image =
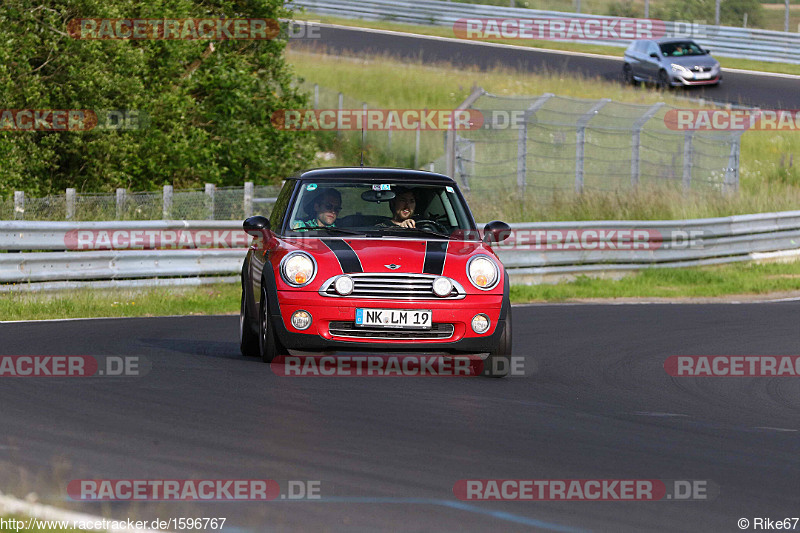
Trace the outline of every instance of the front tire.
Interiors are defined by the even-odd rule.
[[[624,83],[628,85],[633,85],[635,82],[632,72],[632,69],[630,65],[626,63],[623,67],[623,70],[622,74]]]
[[[671,84],[667,72],[661,69],[658,76],[658,85],[659,89],[663,90],[667,90],[671,89]]]
[[[243,285],[241,302],[239,328],[240,336],[240,350],[243,356],[254,357],[259,356],[259,336],[252,330],[252,322],[246,300],[246,292]]]
[[[259,319],[259,349],[262,361],[270,364],[277,355],[287,355],[287,351],[280,342],[277,337],[271,322],[269,312],[269,307],[266,289],[262,281],[261,300]]]
[[[512,351],[512,317],[511,306],[509,305],[505,321],[504,328],[497,346],[488,356],[484,361],[483,376],[498,378],[508,376],[510,369],[510,358]]]

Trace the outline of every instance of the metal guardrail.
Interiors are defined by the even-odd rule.
[[[467,18],[612,18],[606,16],[497,6],[428,0],[415,1],[375,0],[294,0],[292,5],[316,13],[372,20],[452,27],[457,20]],[[766,30],[665,21],[666,34],[690,37],[703,47],[711,49],[712,54],[725,57],[800,64],[800,34]],[[599,40],[585,39],[576,42],[624,47],[629,44],[631,40]]]
[[[511,224],[513,238],[494,246],[515,283],[537,283],[572,278],[578,275],[614,276],[645,268],[669,268],[774,258],[800,257],[800,211],[704,219],[667,221],[602,221],[525,223]],[[0,253],[0,285],[0,292],[87,286],[92,287],[197,284],[212,281],[235,282],[247,249],[238,247],[227,248],[67,251],[68,235],[77,231],[201,231],[205,229],[232,233],[241,232],[240,223],[235,221],[125,222],[85,223],[0,221],[0,249],[21,251],[17,253]],[[619,246],[619,230],[644,232],[639,246]],[[570,231],[577,235],[590,233],[596,237],[588,247],[569,247]],[[548,240],[547,233],[564,237],[557,242]],[[536,244],[535,233],[544,238]]]

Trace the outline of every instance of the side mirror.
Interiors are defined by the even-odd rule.
[[[261,216],[253,216],[246,219],[243,223],[243,228],[245,232],[254,237],[267,239],[267,233],[270,229],[270,223],[268,218]]]
[[[510,226],[504,222],[495,220],[496,221],[489,222],[484,228],[484,242],[490,243],[494,242],[498,243],[504,241],[510,236],[511,230]]]

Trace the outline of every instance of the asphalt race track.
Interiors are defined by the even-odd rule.
[[[293,41],[303,46],[316,47],[327,52],[362,56],[366,54],[383,54],[430,63],[447,62],[462,66],[485,69],[505,67],[534,72],[541,71],[578,73],[590,78],[597,77],[621,83],[621,75],[623,48],[619,49],[619,59],[613,59],[596,56],[592,57],[510,46],[494,45],[469,41],[420,36],[410,36],[406,34],[327,25],[321,25],[319,39],[299,38]],[[757,75],[723,70],[723,83],[716,87],[694,87],[675,90],[676,94],[681,94],[690,98],[703,98],[740,105],[757,106],[767,109],[800,109],[800,82],[799,78]]]
[[[667,376],[662,364],[669,355],[798,355],[800,344],[800,302],[729,305],[548,305],[515,307],[514,352],[523,356],[531,375],[501,380],[475,378],[291,378],[276,376],[268,365],[238,355],[237,316],[113,319],[0,324],[0,355],[108,355],[144,357],[152,366],[147,376],[123,378],[0,378],[0,487],[20,497],[35,489],[42,500],[85,512],[122,518],[227,517],[226,532],[276,531],[738,531],[737,519],[797,517],[800,482],[800,381],[796,378],[680,378]],[[464,479],[625,479],[704,480],[719,493],[706,501],[603,502],[464,502],[453,497],[454,482]],[[68,501],[65,485],[72,479],[275,479],[283,491],[289,480],[320,480],[320,501],[87,503]]]

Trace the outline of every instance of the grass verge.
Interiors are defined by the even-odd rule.
[[[651,298],[681,299],[686,298],[710,298],[736,296],[747,297],[800,291],[800,261],[791,263],[739,264],[695,268],[673,269],[661,268],[644,270],[619,280],[595,279],[583,276],[573,282],[550,285],[515,285],[511,287],[512,302],[558,302],[588,299]]]
[[[294,14],[296,19],[357,27],[380,29],[452,38],[456,38],[452,29],[444,26],[430,26],[391,22],[387,21],[375,21],[332,16],[306,12]],[[623,57],[624,48],[619,47],[556,41],[513,39],[515,40],[486,40],[486,42],[515,45],[542,49],[578,52]],[[723,68],[751,70],[765,72],[800,75],[800,65],[721,57],[715,56]],[[713,56],[713,46],[711,50]]]
[[[800,291],[800,262],[786,263],[744,264],[682,269],[648,269],[619,280],[611,280],[582,277],[573,282],[545,285],[511,285],[511,298],[513,303],[538,302],[559,302],[584,299],[655,298],[685,299],[737,296],[760,296]],[[15,293],[0,301],[0,315],[5,320],[32,320],[73,318],[232,314],[238,313],[241,290],[239,284],[219,284],[193,288],[160,288],[112,291],[83,289],[46,293]]]
[[[128,317],[182,315],[201,315],[238,313],[241,293],[240,284],[219,284],[197,287],[144,288],[107,290],[80,289],[49,292],[20,292],[4,293],[0,300],[0,317],[4,320],[33,320],[98,317]]]

